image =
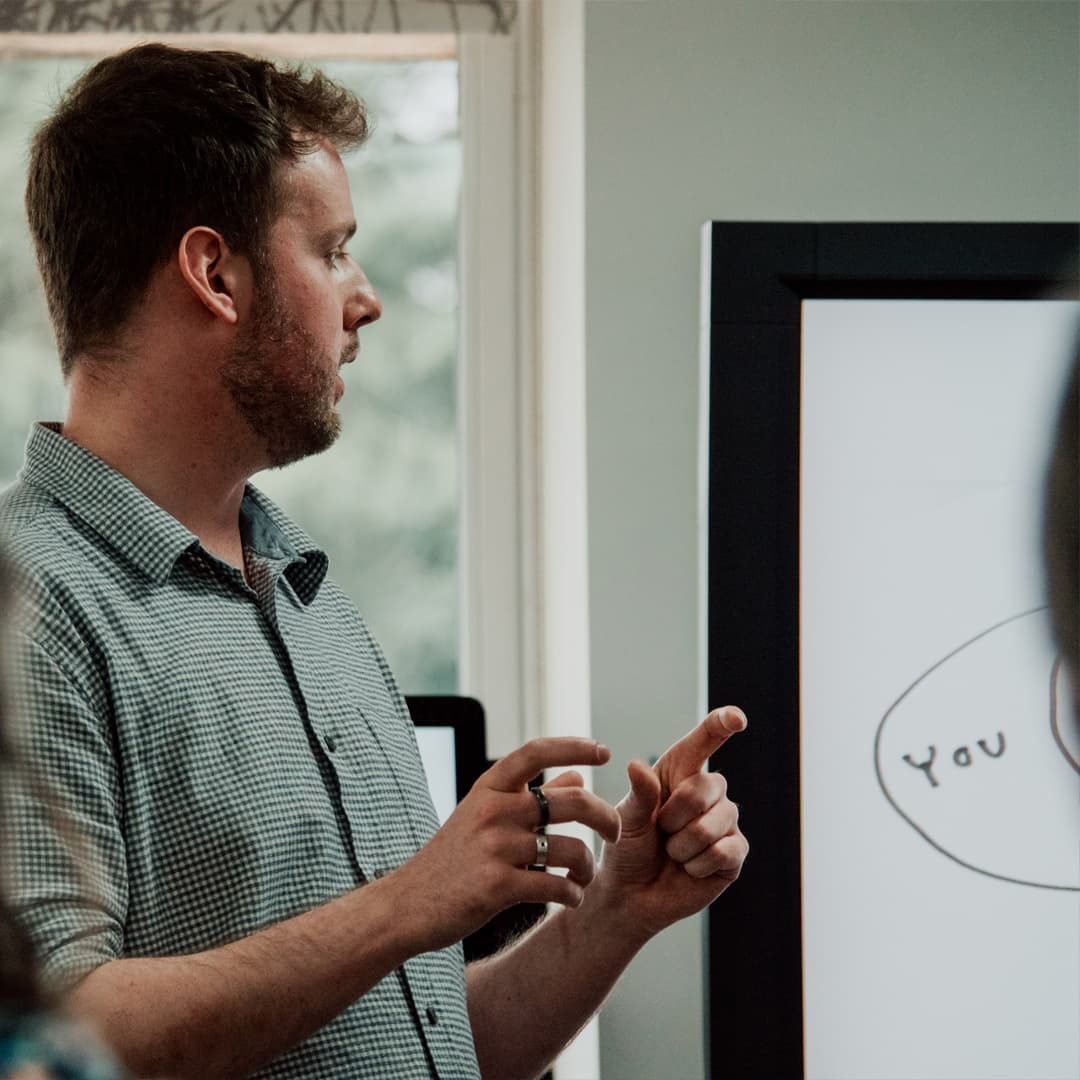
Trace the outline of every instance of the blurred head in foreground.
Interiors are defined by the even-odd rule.
[[[1044,550],[1047,580],[1056,643],[1064,660],[1071,689],[1075,723],[1080,724],[1080,481],[1080,436],[1080,349],[1077,350],[1061,406],[1046,480],[1044,524]]]

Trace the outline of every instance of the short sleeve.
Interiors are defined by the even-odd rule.
[[[45,984],[62,990],[100,965],[121,955],[127,902],[127,871],[122,827],[122,792],[108,718],[92,707],[85,691],[55,653],[20,630],[7,632],[5,670],[9,685],[10,731],[13,759],[4,784],[4,890],[12,909],[33,939]]]

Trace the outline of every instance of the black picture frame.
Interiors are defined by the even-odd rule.
[[[458,802],[468,792],[478,778],[489,766],[486,750],[485,713],[482,704],[472,697],[455,695],[431,695],[407,694],[406,702],[414,727],[448,727],[454,730],[456,791]]]
[[[1073,223],[795,223],[713,222],[707,227],[708,317],[707,532],[706,689],[709,705],[740,704],[749,715],[752,732],[727,744],[715,764],[728,776],[752,850],[739,881],[709,911],[706,991],[708,1075],[712,1078],[792,1078],[804,1076],[801,899],[799,725],[799,471],[802,302],[809,299],[1080,299],[1080,226]]]

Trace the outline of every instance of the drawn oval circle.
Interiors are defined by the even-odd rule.
[[[1080,891],[1080,814],[1076,810],[1080,789],[1080,765],[1061,736],[1064,698],[1059,664],[1050,647],[1045,607],[1006,619],[964,642],[918,677],[883,715],[875,735],[875,769],[882,792],[899,815],[931,846],[957,864],[982,875],[1017,884],[1048,889]]]

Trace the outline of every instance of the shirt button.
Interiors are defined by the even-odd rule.
[[[337,749],[337,745],[336,741],[332,735],[326,735],[325,742],[327,748],[330,753],[334,753]]]
[[[426,1017],[430,1025],[435,1026],[438,1022],[438,1016],[436,1011],[432,1006],[428,1006],[426,1010]]]

